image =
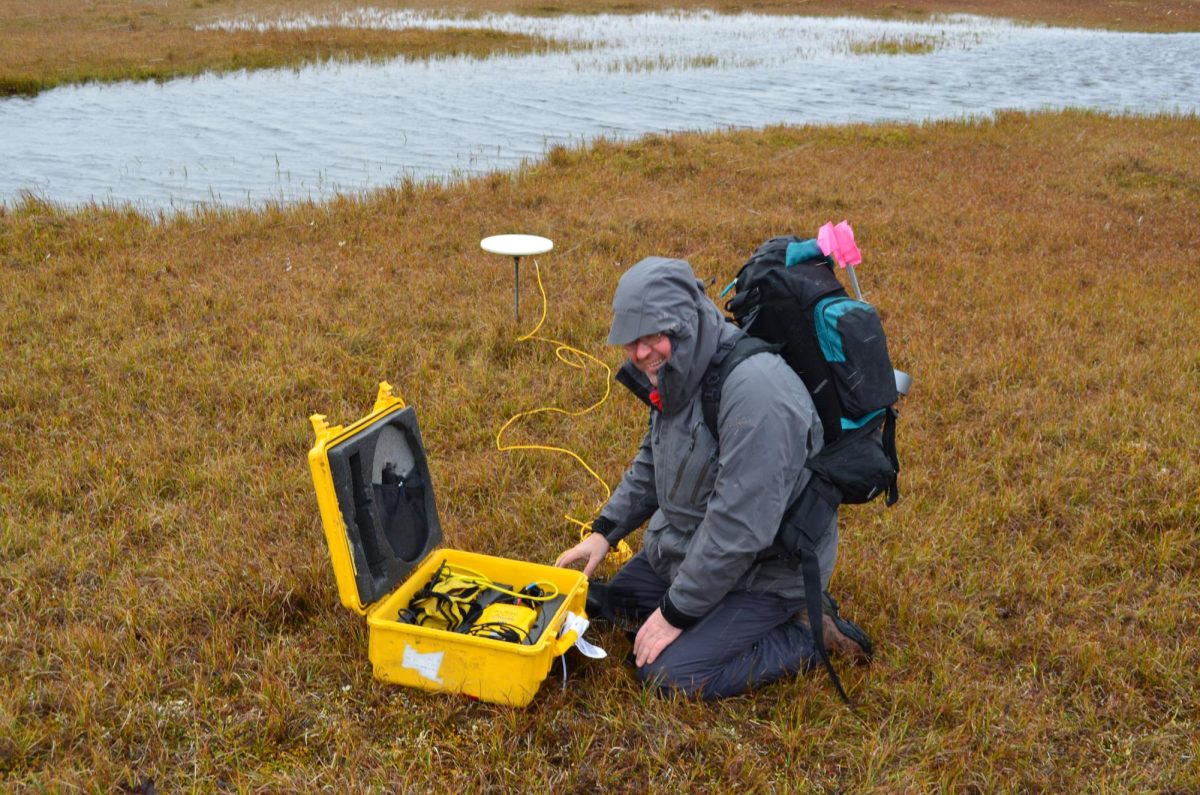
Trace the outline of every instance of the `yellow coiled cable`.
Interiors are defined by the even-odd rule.
[[[585,368],[587,360],[601,367],[606,373],[604,394],[597,402],[580,410],[572,411],[555,407],[541,407],[518,413],[507,420],[497,433],[495,438],[497,449],[502,452],[517,450],[537,450],[565,454],[577,461],[604,488],[605,496],[599,507],[603,507],[612,493],[606,481],[577,453],[563,447],[544,445],[507,444],[502,442],[502,436],[509,427],[519,419],[541,413],[557,413],[572,417],[577,417],[587,414],[606,402],[611,393],[612,372],[610,367],[599,359],[579,349],[560,341],[537,335],[547,316],[547,299],[540,275],[538,264],[534,259],[535,274],[542,301],[541,317],[535,327],[528,333],[518,338],[518,342],[539,341],[554,345],[556,357],[569,366],[578,369]],[[623,540],[608,552],[608,559],[618,565],[632,558],[632,550]],[[566,519],[579,527],[581,540],[591,532],[591,521],[582,521],[564,513]]]

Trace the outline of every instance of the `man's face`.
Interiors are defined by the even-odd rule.
[[[647,376],[652,386],[657,387],[657,372],[666,362],[670,360],[672,351],[670,338],[663,333],[656,333],[643,336],[631,343],[624,345],[626,354],[635,367]]]

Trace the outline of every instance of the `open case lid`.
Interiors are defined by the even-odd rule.
[[[368,607],[394,590],[443,539],[427,463],[414,409],[407,407],[387,382],[383,382],[372,413],[347,427],[328,425],[321,414],[310,417],[317,438],[308,458],[342,604],[364,615]]]

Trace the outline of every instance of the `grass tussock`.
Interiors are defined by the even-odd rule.
[[[682,70],[739,66],[747,66],[753,63],[752,59],[739,60],[736,64],[713,55],[681,56],[660,54],[654,57],[628,57],[618,60],[611,61],[605,66],[608,72],[621,72],[634,74],[655,71]]]
[[[963,123],[678,135],[552,151],[542,165],[428,189],[407,182],[368,199],[150,219],[111,207],[65,212],[33,199],[0,212],[0,331],[6,343],[0,390],[0,775],[7,788],[314,790],[600,791],[1196,791],[1200,678],[1200,424],[1196,424],[1200,285],[1200,126],[1195,118],[1134,119],[1068,112]],[[492,435],[511,414],[541,405],[586,407],[604,388],[595,371],[563,367],[550,346],[514,341],[536,321],[534,280],[523,278],[523,323],[512,320],[511,263],[478,250],[482,236],[514,229],[549,236],[557,248],[540,260],[551,303],[543,333],[618,363],[621,352],[604,346],[608,302],[620,272],[646,254],[681,256],[723,285],[761,239],[850,218],[866,257],[859,279],[884,316],[896,364],[916,378],[901,413],[902,502],[846,509],[835,593],[878,644],[875,665],[841,672],[862,714],[848,712],[819,673],[714,705],[653,698],[619,664],[629,645],[617,631],[597,636],[614,657],[603,663],[572,658],[567,690],[551,677],[527,711],[390,687],[370,677],[364,620],[339,608],[306,463],[312,412],[346,423],[369,411],[379,379],[394,382],[420,415],[449,546],[548,562],[576,533],[561,514],[588,515],[600,497],[595,481],[565,455],[496,452]],[[642,432],[644,411],[627,395],[580,419],[545,416],[510,431],[506,441],[561,444],[581,451],[611,482],[619,477]]]
[[[850,51],[857,55],[918,55],[931,53],[944,44],[944,37],[914,35],[897,37],[887,36],[869,40],[850,43]]]
[[[452,55],[486,56],[564,48],[565,44],[528,36],[476,30],[398,31],[341,28],[257,32],[196,29],[216,21],[249,17],[272,19],[282,14],[335,14],[346,7],[326,0],[297,0],[282,8],[273,0],[204,0],[157,2],[150,0],[42,0],[37,3],[0,3],[0,97],[32,94],[63,84],[98,81],[167,79],[213,71],[299,66],[330,60],[371,60],[395,57],[426,58]],[[799,5],[772,0],[714,0],[682,6],[734,13],[749,11],[771,13],[862,16],[913,20],[947,12],[1009,17],[1039,23],[1154,31],[1200,30],[1200,4],[1190,0],[1108,0],[1101,2],[1066,0],[915,0],[902,6],[883,0],[812,0]],[[537,15],[573,13],[631,13],[680,9],[676,0],[566,0],[548,3],[543,0],[471,0],[454,8],[469,17],[492,11]],[[442,0],[382,0],[368,4],[379,9],[402,8],[446,13]],[[632,69],[663,68],[658,63]]]

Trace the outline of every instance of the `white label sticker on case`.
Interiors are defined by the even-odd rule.
[[[439,674],[445,652],[420,653],[406,645],[404,651],[402,662],[402,668],[414,670],[420,675],[439,684],[443,683]]]

